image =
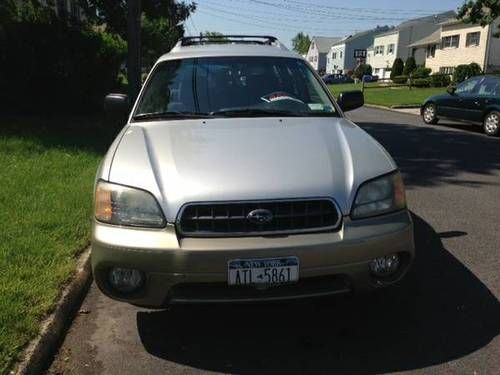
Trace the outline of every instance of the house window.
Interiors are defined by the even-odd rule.
[[[426,57],[429,58],[434,58],[435,56],[436,49],[436,45],[434,44],[432,45],[428,45],[426,51]]]
[[[337,59],[337,53],[335,53],[337,52],[333,53],[332,57],[333,55],[333,59]]]
[[[339,56],[341,59],[343,57],[343,53],[344,52],[340,51]]]
[[[442,74],[448,74],[450,75],[454,73],[455,67],[440,67],[439,72]]]
[[[442,38],[442,48],[458,48],[459,45],[460,35],[453,35],[451,36],[447,36]]]
[[[394,53],[394,49],[395,45],[393,44],[389,44],[387,49],[387,53],[389,54],[393,54]]]
[[[376,46],[375,49],[375,55],[380,55],[378,54],[383,55],[384,53],[384,46]]]
[[[318,55],[314,56],[314,62],[317,62],[318,60],[318,56],[316,56]]]
[[[467,33],[466,38],[466,47],[475,46],[479,46],[480,42],[480,32],[474,32],[470,33]]]

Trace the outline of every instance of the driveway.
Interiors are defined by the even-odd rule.
[[[404,174],[409,204],[414,216],[417,252],[415,267],[402,284],[373,294],[261,305],[181,306],[158,311],[148,310],[112,301],[92,286],[49,372],[87,374],[231,373],[286,374],[378,373],[397,372],[491,374],[500,374],[500,186],[500,138],[488,138],[472,127],[460,125],[425,126],[417,116],[374,109],[363,108],[350,114],[351,118],[383,144],[393,156]]]

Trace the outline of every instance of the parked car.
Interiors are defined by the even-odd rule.
[[[350,77],[346,75],[338,74],[327,74],[322,77],[323,81],[327,84],[335,84],[352,83],[355,81]]]
[[[432,96],[425,101],[421,108],[421,114],[424,122],[430,124],[437,124],[441,118],[447,118],[455,120],[459,120],[482,125],[485,133],[492,136],[500,133],[500,77],[494,76],[475,76],[455,86],[448,87],[447,93],[439,95]]]
[[[414,256],[413,225],[407,208],[402,178],[395,163],[382,146],[344,116],[344,112],[363,106],[363,94],[359,91],[341,93],[337,102],[306,61],[271,37],[227,36],[228,44],[213,44],[198,37],[184,37],[172,51],[159,59],[149,75],[132,109],[126,125],[111,146],[97,171],[92,242],[92,264],[95,281],[101,290],[112,298],[143,306],[159,307],[171,303],[279,300],[289,298],[320,296],[385,287],[399,281],[410,267]],[[130,112],[127,96],[111,93],[105,103],[109,113]]]
[[[362,77],[362,81],[366,83],[371,82],[377,82],[379,80],[379,76],[377,75],[365,75]]]

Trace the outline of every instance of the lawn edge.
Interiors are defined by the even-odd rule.
[[[392,112],[395,112],[401,114],[407,114],[409,115],[418,116],[418,115],[411,113],[402,111],[402,109],[417,109],[421,107],[419,106],[411,106],[400,107],[402,106],[390,107],[372,104],[366,104],[365,102],[364,106],[370,108],[385,110]]]
[[[13,373],[21,375],[28,374],[41,373],[47,366],[50,361],[50,357],[55,354],[77,309],[80,305],[90,285],[92,277],[90,263],[90,247],[87,247],[78,258],[75,272],[69,283],[63,290],[60,297],[51,313],[42,321],[39,334],[32,340],[29,343],[21,355],[21,361],[16,365]]]

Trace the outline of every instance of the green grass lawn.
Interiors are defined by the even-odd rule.
[[[0,219],[2,226],[0,233],[0,373],[5,373],[28,341],[38,333],[40,320],[50,311],[58,297],[62,286],[70,277],[75,267],[77,254],[89,243],[93,181],[97,166],[112,137],[111,131],[100,126],[98,119],[76,119],[72,118],[53,120],[27,119],[19,120],[0,118]]]
[[[410,105],[421,105],[426,98],[432,95],[443,93],[445,92],[445,88],[412,88],[412,90],[405,86],[393,87],[369,88],[378,85],[376,84],[368,84],[365,88],[364,94],[366,103],[371,104],[385,106],[389,107],[393,106]],[[341,91],[357,90],[361,90],[361,84],[340,84],[336,85],[329,85],[330,90],[337,96]]]

